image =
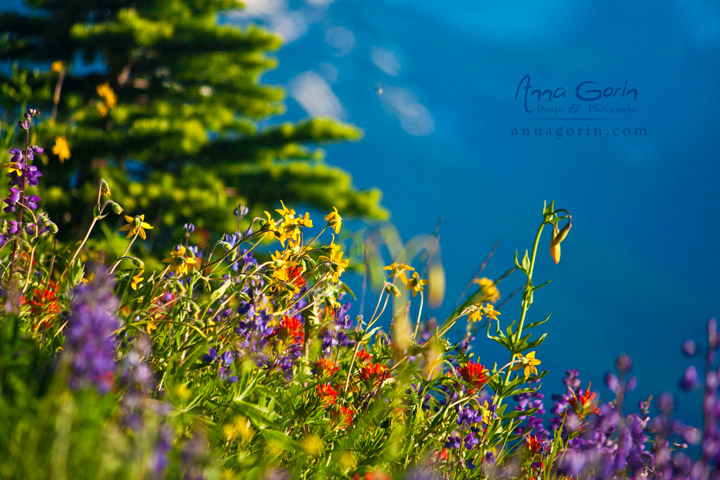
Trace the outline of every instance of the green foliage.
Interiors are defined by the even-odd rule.
[[[0,76],[0,106],[4,108],[4,120],[12,122],[29,105],[42,111],[35,143],[51,146],[57,136],[66,138],[72,155],[64,164],[48,149],[46,180],[67,195],[49,195],[47,208],[62,226],[63,236],[76,235],[89,220],[84,209],[100,177],[110,180],[117,199],[133,214],[144,213],[162,228],[191,221],[216,234],[225,231],[235,222],[230,212],[240,202],[251,207],[254,216],[275,207],[277,200],[328,209],[335,205],[347,215],[369,218],[386,218],[378,190],[357,191],[347,173],[326,164],[317,145],[360,139],[358,128],[329,119],[320,118],[259,128],[256,123],[284,113],[283,89],[261,84],[261,75],[278,64],[268,53],[282,46],[278,36],[258,27],[217,25],[217,13],[242,6],[235,1],[162,0],[134,1],[79,1],[33,0],[31,13],[0,12],[0,59],[14,64],[10,76]],[[178,232],[167,231],[156,238],[165,241]],[[80,58],[95,65],[90,69],[81,65]]]

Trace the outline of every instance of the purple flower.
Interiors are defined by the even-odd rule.
[[[475,446],[479,444],[479,439],[475,437],[475,432],[473,431],[471,432],[465,436],[464,441],[464,445],[467,450],[472,450]]]
[[[114,379],[116,346],[113,333],[121,324],[112,312],[117,310],[119,303],[113,294],[114,280],[108,273],[104,266],[97,266],[92,282],[86,285],[82,284],[75,288],[72,299],[66,337],[64,345],[63,356],[70,365],[70,384],[72,388],[96,387],[100,393],[106,393],[112,388]]]
[[[699,375],[697,369],[694,365],[689,365],[686,369],[679,383],[681,388],[685,391],[689,391],[693,390],[698,387],[699,383]]]
[[[447,448],[455,449],[459,449],[460,448],[462,443],[460,436],[456,433],[452,433],[454,434],[450,435],[444,445]]]

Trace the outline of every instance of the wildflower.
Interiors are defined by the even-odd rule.
[[[184,246],[178,246],[171,252],[171,256],[163,260],[164,263],[169,263],[169,270],[179,276],[186,275],[188,271],[188,267],[191,269],[197,265],[198,261],[191,251],[187,250]]]
[[[536,366],[542,362],[535,358],[535,351],[533,351],[524,356],[521,354],[514,354],[518,361],[512,368],[513,371],[523,369],[525,380],[529,377],[531,373],[538,374]]]
[[[680,381],[680,387],[685,391],[691,391],[695,389],[700,383],[699,379],[699,375],[697,369],[694,365],[689,365],[686,369]]]
[[[283,320],[279,328],[274,332],[280,341],[286,341],[292,344],[302,344],[304,341],[304,325],[294,316],[287,316],[283,315]]]
[[[466,365],[458,369],[459,376],[466,382],[472,386],[468,393],[473,393],[478,390],[482,389],[487,382],[486,369],[484,366],[478,363],[468,362]]]
[[[65,68],[65,64],[61,61],[55,61],[51,63],[51,71],[54,73],[61,73]]]
[[[48,329],[51,325],[51,320],[62,310],[58,302],[58,294],[59,286],[55,282],[51,280],[48,286],[43,289],[39,288],[34,289],[29,302],[23,297],[22,303],[29,303],[34,323],[33,329],[37,331],[40,329]]]
[[[349,407],[339,406],[339,410],[337,414],[338,422],[338,428],[344,428],[351,425],[354,418],[354,411]]]
[[[534,436],[530,435],[525,439],[527,447],[531,455],[535,455],[542,450],[542,443],[539,439]]]
[[[462,443],[460,436],[455,432],[453,432],[453,434],[448,437],[444,445],[445,448],[455,449],[459,449],[461,447]]]
[[[357,356],[360,361],[365,364],[371,364],[372,362],[372,358],[371,354],[370,354],[363,349],[360,349],[357,354]]]
[[[411,290],[413,297],[418,293],[423,291],[423,286],[429,283],[427,280],[420,279],[418,273],[414,272],[412,278],[408,280],[406,286],[406,290]]]
[[[392,279],[398,278],[405,284],[407,284],[407,279],[404,271],[414,271],[414,268],[402,263],[394,262],[391,265],[384,267],[384,270],[390,270],[390,275]]]
[[[569,222],[563,227],[562,231],[558,229],[557,225],[554,226],[553,231],[552,238],[550,244],[550,252],[552,257],[556,264],[560,262],[560,256],[561,252],[560,245],[567,235],[571,227],[571,223]]]
[[[104,100],[98,104],[98,109],[100,113],[103,117],[108,115],[109,111],[115,108],[117,104],[117,96],[113,90],[108,83],[105,83],[96,87],[97,94]]]
[[[580,418],[583,418],[587,415],[600,413],[597,404],[593,402],[596,396],[596,393],[590,391],[591,382],[590,381],[585,391],[579,390],[580,394],[579,398],[571,388],[570,392],[573,397],[569,400],[569,404]]]
[[[482,298],[492,303],[497,302],[500,298],[500,293],[498,289],[493,281],[485,277],[477,279],[473,279],[473,283],[479,285],[482,294]]]
[[[125,215],[125,219],[128,223],[119,229],[121,231],[128,231],[127,239],[135,235],[139,235],[144,241],[146,238],[146,234],[145,229],[150,229],[154,228],[151,225],[144,221],[144,214],[138,216],[132,217]]]
[[[500,312],[496,311],[491,303],[487,303],[485,307],[479,306],[475,306],[475,309],[471,311],[468,316],[468,320],[475,322],[482,320],[482,317],[485,316],[492,320],[497,320],[497,316],[500,315]]]
[[[334,389],[330,383],[324,383],[326,384],[321,384],[316,387],[321,403],[328,404],[336,404],[336,400],[338,393],[338,391]]]
[[[143,277],[144,269],[142,269],[138,274],[132,277],[131,283],[131,287],[133,290],[137,290],[139,283],[143,281]]]
[[[69,159],[71,156],[68,143],[66,138],[58,136],[55,140],[55,144],[52,149],[52,153],[59,157],[60,163],[64,163],[64,161]]]
[[[339,281],[339,277],[343,274],[349,263],[349,259],[342,259],[343,253],[339,246],[334,243],[334,238],[330,245],[330,256],[320,256],[319,259],[323,261],[330,262],[332,265],[332,279],[335,283]]]
[[[341,228],[342,222],[342,217],[339,215],[336,207],[332,207],[334,211],[325,216],[324,219],[327,223],[328,227],[332,227],[335,233],[338,234]]]
[[[309,228],[312,228],[313,226],[312,220],[310,219],[309,214],[307,211],[304,216],[305,217],[299,217],[295,220],[297,224],[297,225]]]
[[[472,450],[475,446],[479,444],[479,439],[475,437],[475,433],[476,432],[472,431],[470,433],[466,435],[464,439],[463,438],[465,448],[468,450]]]
[[[387,367],[381,364],[377,363],[375,364],[371,363],[362,368],[359,373],[361,380],[372,385],[378,381],[382,382],[386,377],[388,373]]]
[[[317,362],[315,366],[315,372],[319,377],[331,376],[335,374],[339,369],[333,361],[326,358],[320,358]]]
[[[115,342],[113,333],[121,324],[112,312],[117,310],[118,302],[113,293],[113,280],[107,272],[99,267],[92,281],[87,284],[80,284],[74,291],[70,310],[71,314],[68,322],[66,338],[63,348],[63,355],[70,368],[70,385],[74,388],[92,386],[102,393],[106,393],[112,388],[115,365]]]

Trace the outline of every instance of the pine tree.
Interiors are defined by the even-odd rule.
[[[260,84],[262,74],[278,65],[268,54],[281,46],[281,38],[261,28],[218,25],[217,14],[242,6],[235,0],[26,0],[28,11],[0,13],[0,61],[13,69],[0,75],[0,101],[6,122],[30,105],[44,112],[35,141],[49,152],[57,137],[66,138],[71,156],[62,163],[58,155],[47,155],[45,205],[59,224],[78,224],[79,216],[88,212],[100,177],[108,179],[114,196],[131,215],[142,214],[166,233],[154,232],[160,241],[176,237],[184,221],[214,234],[238,227],[232,211],[239,203],[250,206],[254,215],[274,207],[279,200],[329,210],[334,205],[345,215],[375,218],[385,217],[378,190],[356,191],[347,172],[328,166],[318,145],[360,138],[357,128],[324,117],[260,128],[258,123],[284,113],[283,89]]]

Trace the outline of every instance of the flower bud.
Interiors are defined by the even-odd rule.
[[[111,209],[112,209],[114,213],[119,215],[123,213],[124,210],[123,209],[119,204],[113,201],[110,202]]]
[[[385,287],[386,291],[391,294],[395,297],[399,297],[401,293],[397,286],[393,284],[389,283],[387,283]]]
[[[554,226],[553,231],[552,238],[550,244],[550,249],[551,255],[556,264],[559,263],[560,257],[560,245],[567,235],[571,227],[571,223],[569,221],[560,231],[556,225]]]

